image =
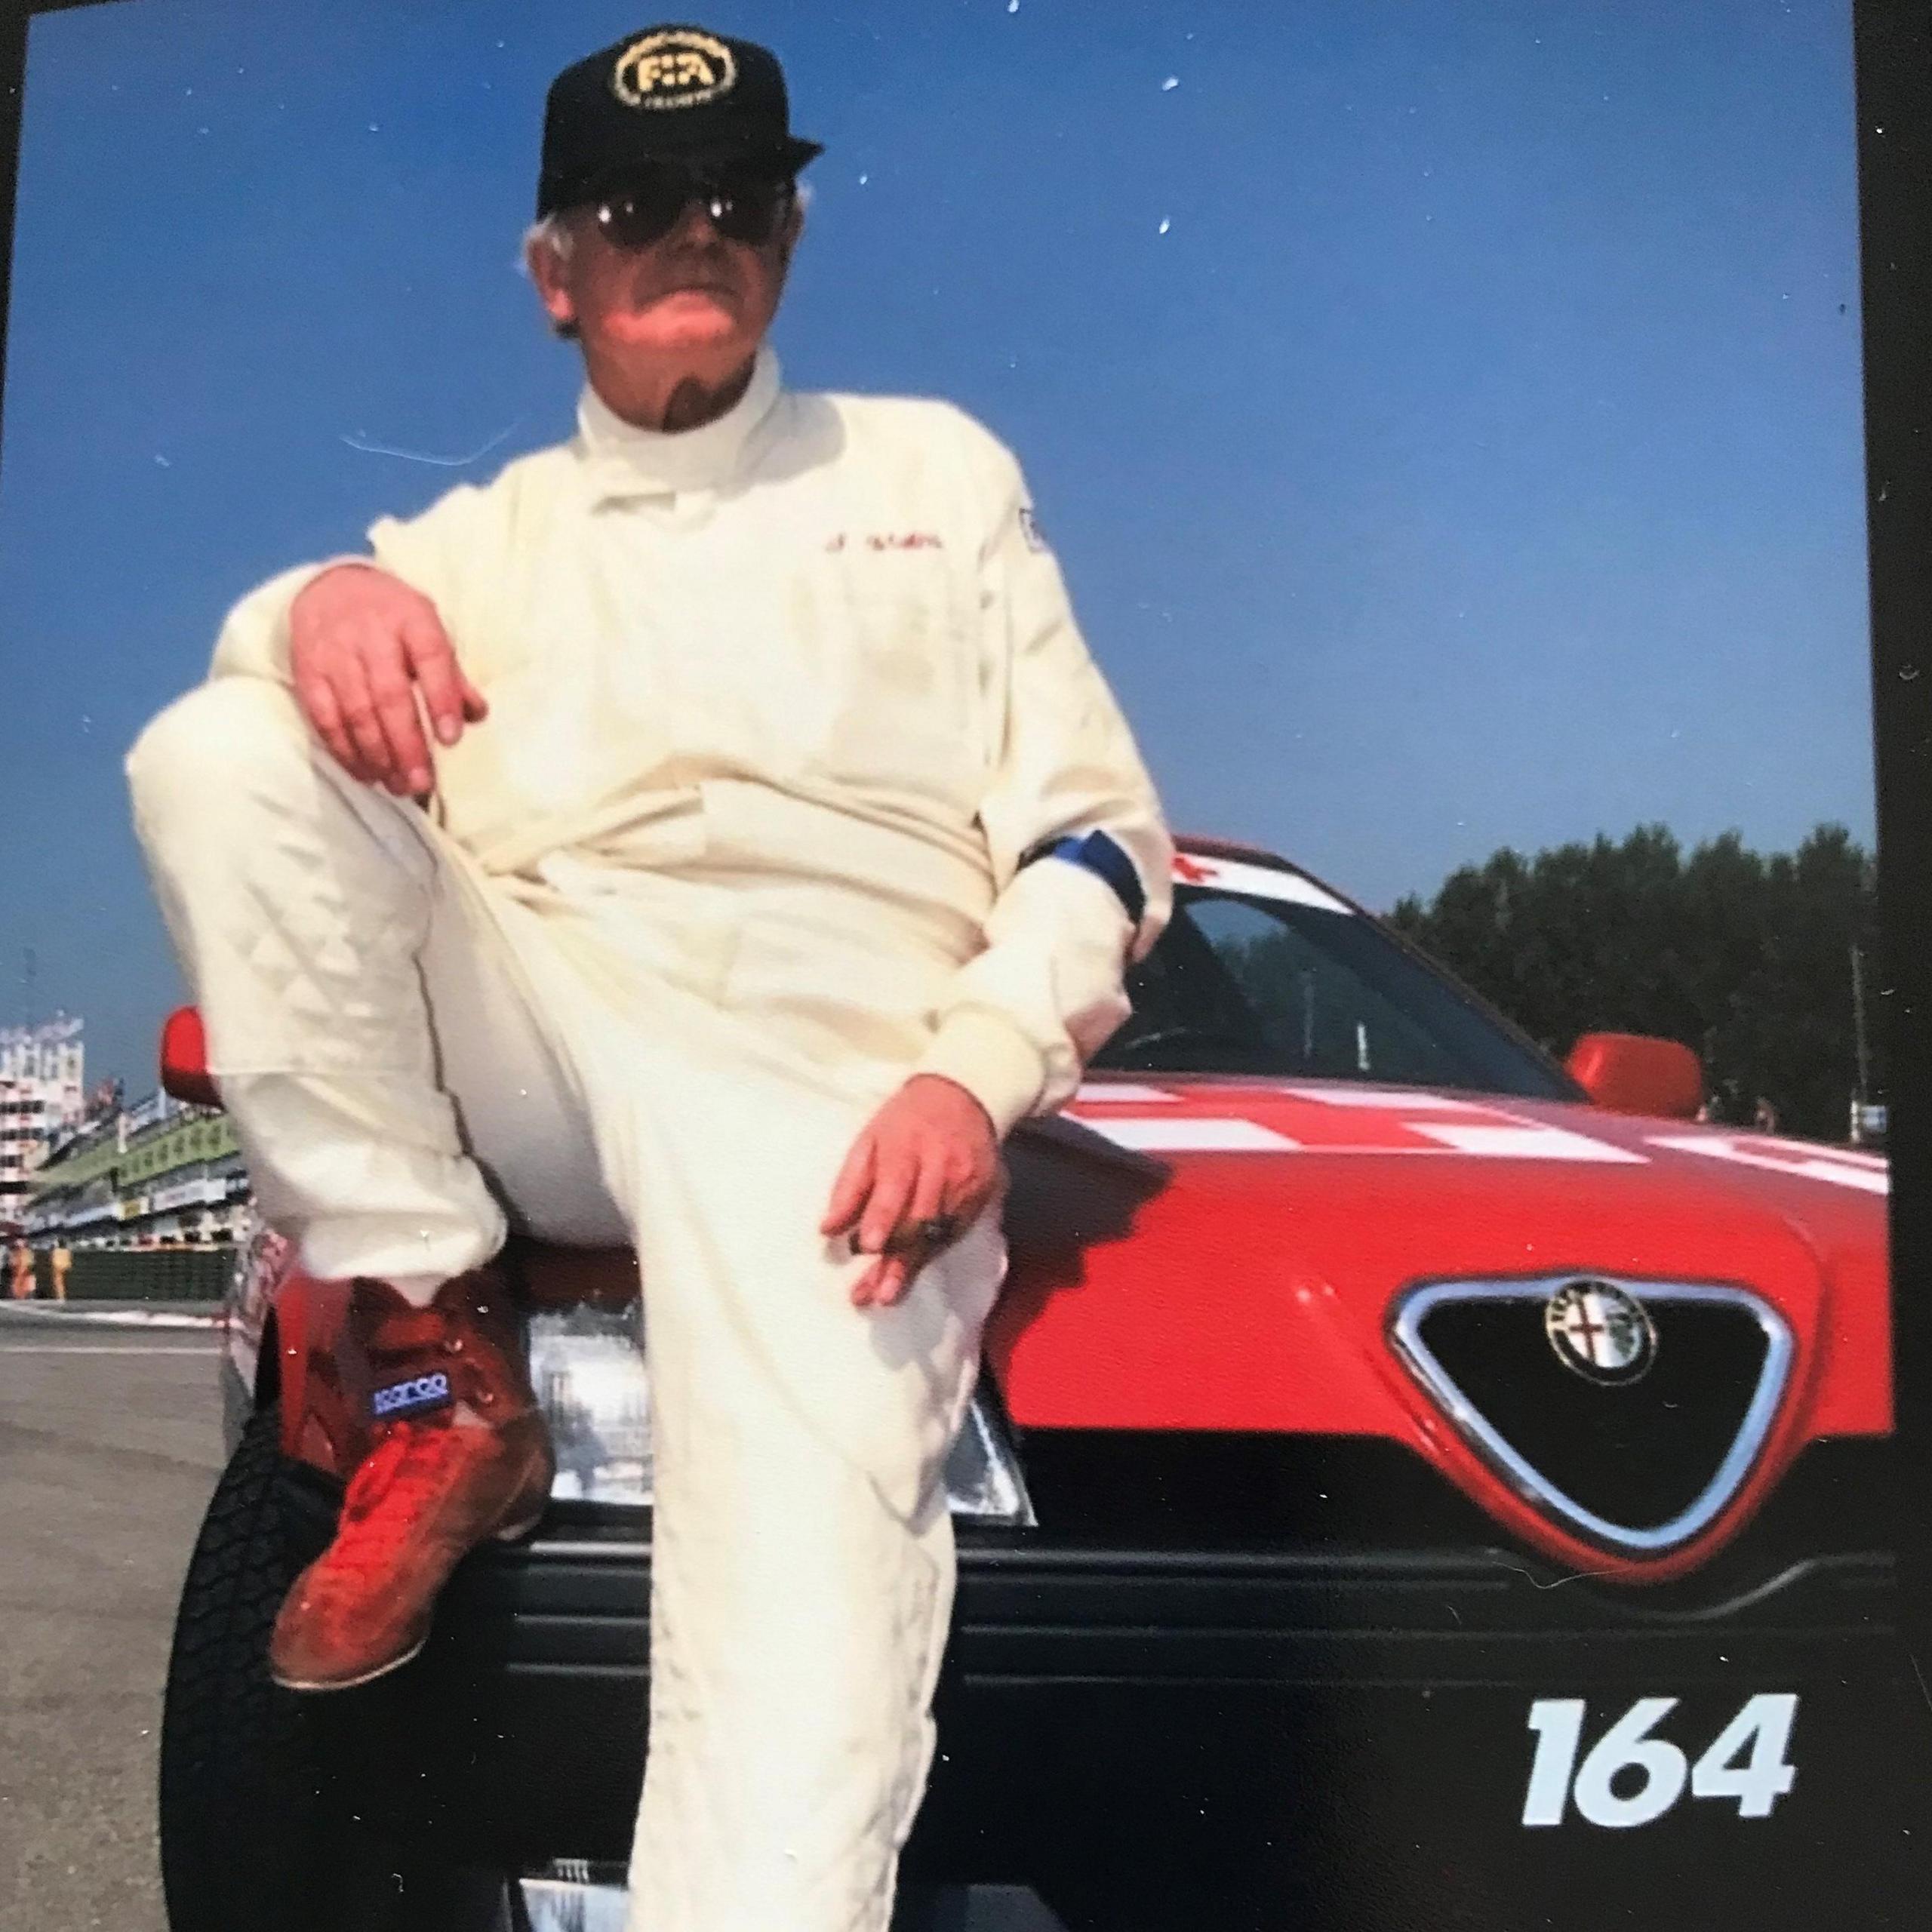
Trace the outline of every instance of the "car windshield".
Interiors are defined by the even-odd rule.
[[[1208,1072],[1268,1075],[1449,1088],[1521,1097],[1576,1099],[1577,1090],[1552,1066],[1367,918],[1287,873],[1279,875],[1281,897],[1178,886],[1172,922],[1155,950],[1128,976],[1133,1014],[1092,1063],[1095,1069],[1143,1073]]]

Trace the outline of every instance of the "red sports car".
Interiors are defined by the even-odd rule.
[[[1685,1923],[1881,1923],[1911,1801],[1872,1771],[1908,1749],[1892,1598],[1886,1168],[1869,1154],[1694,1124],[1703,1077],[1687,1049],[1623,1035],[1588,1035],[1561,1066],[1373,918],[1299,869],[1258,851],[1186,841],[1171,928],[1132,980],[1133,1014],[1060,1118],[1023,1128],[1011,1146],[1012,1273],[989,1327],[982,1390],[951,1466],[961,1574],[934,1781],[906,1859],[906,1920],[969,1927],[1608,1926],[1673,1896]],[[559,1449],[553,1509],[533,1543],[474,1556],[453,1582],[422,1660],[365,1690],[298,1700],[267,1684],[260,1657],[281,1590],[324,1541],[359,1445],[364,1368],[342,1340],[343,1286],[309,1280],[266,1232],[238,1266],[224,1355],[233,1460],[214,1502],[185,1586],[163,1736],[162,1844],[174,1932],[380,1922],[399,1896],[409,1924],[599,1925],[626,1851],[642,1768],[651,1472],[647,1367],[632,1340],[630,1257],[526,1251],[534,1368]],[[163,1051],[170,1084],[205,1098],[189,1012]]]

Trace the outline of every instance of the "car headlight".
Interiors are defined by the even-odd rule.
[[[635,1311],[611,1312],[586,1306],[534,1314],[528,1324],[531,1380],[548,1424],[556,1458],[553,1498],[635,1506],[649,1505],[654,1496],[650,1391],[643,1352],[638,1344]],[[953,1515],[988,1523],[1034,1526],[1037,1524],[1015,1452],[996,1416],[977,1396],[948,1456],[945,1480]]]

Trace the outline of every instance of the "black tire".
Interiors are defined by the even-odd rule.
[[[268,1641],[278,1607],[304,1560],[284,1518],[278,1410],[264,1404],[251,1414],[208,1506],[184,1580],[166,1682],[160,1753],[159,1834],[162,1873],[171,1932],[497,1932],[503,1922],[504,1878],[500,1872],[461,1863],[426,1844],[402,1845],[363,1829],[337,1787],[316,1697],[285,1690],[266,1672]]]
[[[352,1857],[346,1823],[328,1801],[298,1697],[273,1684],[266,1671],[267,1641],[278,1607],[300,1564],[285,1532],[278,1491],[280,1460],[276,1409],[265,1404],[254,1413],[211,1499],[188,1567],[176,1624],[167,1678],[160,1748],[159,1841],[163,1881],[171,1932],[318,1932],[340,1923],[338,1887]]]

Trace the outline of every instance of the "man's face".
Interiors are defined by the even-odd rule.
[[[703,200],[694,197],[682,207],[668,233],[639,248],[614,242],[594,206],[571,210],[563,219],[573,245],[566,260],[540,248],[531,266],[552,321],[575,327],[590,374],[600,391],[626,392],[669,375],[715,383],[740,368],[764,337],[777,309],[801,219],[795,201],[786,202],[769,237],[758,242],[737,241],[719,232]]]

